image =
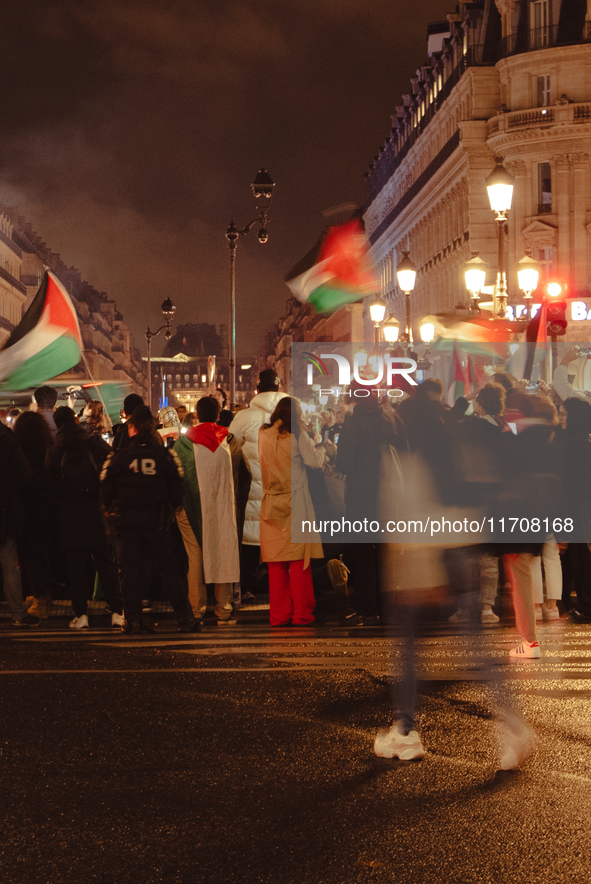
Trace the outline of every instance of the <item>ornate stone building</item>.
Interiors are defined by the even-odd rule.
[[[331,315],[317,314],[312,306],[300,303],[296,298],[289,298],[286,303],[286,309],[278,324],[266,336],[263,342],[258,361],[259,371],[270,367],[276,370],[281,380],[281,389],[287,392],[291,392],[291,342],[301,342],[364,341],[363,307],[361,303],[348,304]],[[373,341],[373,328],[369,339]]]
[[[391,313],[404,323],[404,297],[396,284],[396,267],[405,249],[419,271],[411,301],[415,341],[418,321],[424,314],[449,312],[468,300],[463,277],[463,264],[476,251],[488,266],[487,284],[493,284],[497,267],[497,226],[487,198],[485,180],[499,155],[515,179],[512,208],[509,214],[507,260],[509,303],[520,301],[515,266],[527,250],[542,264],[542,283],[551,276],[567,281],[569,295],[591,305],[589,282],[591,267],[591,186],[589,162],[591,154],[591,2],[587,0],[480,0],[459,3],[454,14],[428,28],[428,62],[417,70],[410,89],[392,117],[392,132],[367,173],[368,195],[364,216],[369,240],[380,274],[381,288]],[[365,306],[366,339],[372,330]]]

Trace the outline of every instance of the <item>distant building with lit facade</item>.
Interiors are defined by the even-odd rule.
[[[368,195],[363,218],[387,308],[404,325],[404,295],[397,286],[396,268],[405,250],[417,268],[416,285],[411,297],[414,337],[418,340],[418,322],[424,315],[453,312],[458,304],[468,302],[462,267],[475,251],[488,265],[487,284],[494,284],[497,266],[497,226],[488,202],[485,181],[499,156],[514,178],[513,205],[508,217],[507,268],[509,304],[514,309],[521,302],[515,265],[528,250],[542,265],[539,289],[550,277],[567,282],[569,297],[580,306],[569,317],[569,338],[590,341],[591,279],[591,3],[586,0],[479,0],[458,3],[456,12],[428,28],[428,61],[416,71],[411,87],[392,117],[392,130],[367,174]],[[364,309],[365,339],[371,339],[372,327],[366,302]]]
[[[179,353],[174,356],[151,357],[151,364],[153,402],[162,404],[165,400],[174,407],[184,405],[190,413],[195,411],[197,402],[202,396],[207,395],[210,388],[208,356],[190,356],[183,353]],[[257,364],[254,362],[237,364],[236,379],[236,403],[247,404],[256,392],[256,384],[258,377]],[[225,355],[215,357],[215,376],[214,385],[225,390],[229,399],[229,361],[227,353],[227,327],[222,326],[220,330],[225,344]],[[142,361],[147,361],[145,356]]]

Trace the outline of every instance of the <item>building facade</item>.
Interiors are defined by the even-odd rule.
[[[542,264],[538,291],[551,278],[567,283],[569,297],[591,306],[589,283],[591,264],[591,3],[586,0],[480,0],[459,3],[454,14],[428,28],[428,62],[417,70],[410,89],[392,117],[392,132],[367,173],[368,193],[364,219],[388,312],[404,323],[404,294],[398,289],[395,270],[405,250],[419,271],[411,298],[414,339],[418,340],[418,322],[424,315],[451,312],[468,301],[462,265],[476,252],[488,265],[487,285],[494,284],[498,250],[497,223],[488,201],[485,180],[499,156],[514,178],[513,205],[509,214],[506,252],[509,305],[515,308],[521,299],[517,283],[517,262],[528,252]],[[372,332],[366,303],[364,313],[366,336]]]
[[[300,302],[294,298],[289,298],[286,303],[286,310],[276,326],[267,334],[263,342],[258,361],[259,371],[268,368],[273,368],[279,376],[282,390],[291,393],[291,343],[296,342],[340,342],[373,340],[373,328],[369,338],[364,338],[363,307],[361,303],[348,304],[332,314],[317,314],[312,306]]]
[[[161,406],[166,399],[172,407],[185,406],[189,412],[195,412],[197,400],[207,394],[212,385],[210,381],[210,356],[189,356],[183,353],[173,356],[151,357],[152,391],[153,403]],[[238,364],[236,375],[236,401],[240,406],[248,403],[255,393],[258,374],[255,362]],[[213,385],[228,391],[229,385],[229,365],[228,356],[215,356],[214,380]],[[144,364],[148,360],[144,356]]]

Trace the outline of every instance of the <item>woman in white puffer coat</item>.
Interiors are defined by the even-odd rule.
[[[229,431],[243,447],[243,453],[252,474],[252,481],[246,508],[242,546],[260,547],[260,512],[263,490],[258,448],[258,440],[259,430],[265,423],[269,423],[270,417],[279,401],[288,394],[279,392],[279,377],[273,369],[265,369],[260,374],[257,386],[257,393],[250,403],[249,407],[237,413],[230,425]],[[249,590],[243,585],[243,592]],[[259,560],[258,555],[254,568]]]

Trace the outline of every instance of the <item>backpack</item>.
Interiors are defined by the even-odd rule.
[[[84,445],[66,449],[60,461],[60,469],[62,490],[68,497],[86,497],[98,494],[99,486],[99,470],[95,460],[87,445]]]

